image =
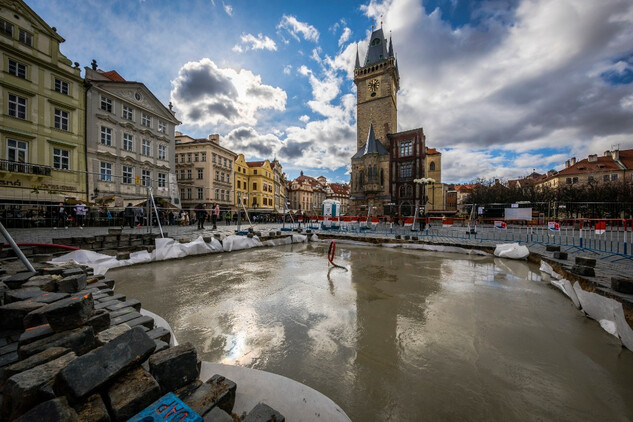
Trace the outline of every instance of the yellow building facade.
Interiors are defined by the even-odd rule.
[[[78,62],[74,64],[60,52],[60,44],[64,42],[63,38],[22,1],[0,0],[0,89],[2,100],[0,107],[2,118],[0,125],[0,200],[5,204],[50,204],[72,199],[87,200],[85,149],[85,112],[84,89]]]
[[[263,161],[256,161],[246,162],[248,175],[248,198],[246,202],[249,212],[270,213],[274,211],[274,174],[270,163],[267,159]]]

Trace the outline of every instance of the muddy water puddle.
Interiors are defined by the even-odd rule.
[[[117,281],[117,292],[141,300],[143,307],[164,317],[172,325],[179,342],[193,342],[203,360],[240,365],[277,373],[309,385],[337,402],[354,421],[521,421],[525,420],[614,421],[633,420],[633,353],[621,347],[619,341],[602,330],[599,324],[582,316],[564,296],[541,279],[536,267],[520,262],[484,257],[343,245],[337,247],[335,262],[348,267],[349,271],[327,268],[327,244],[301,244],[189,258],[110,271],[108,275]]]

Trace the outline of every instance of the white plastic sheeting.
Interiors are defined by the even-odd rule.
[[[226,252],[264,246],[257,236],[250,237],[244,236],[231,235],[224,238],[222,243],[223,245],[223,250]]]
[[[179,344],[171,327],[165,319],[154,313],[141,307],[140,314],[144,316],[148,316],[154,319],[155,326],[164,328],[169,331],[171,335],[169,344],[171,347],[176,346]]]
[[[575,306],[589,317],[599,322],[603,329],[613,335],[619,338],[623,345],[628,349],[633,351],[633,331],[626,321],[622,305],[621,303],[615,300],[596,293],[586,291],[582,289],[578,282],[574,283],[573,286],[569,280],[563,278],[553,270],[551,266],[544,261],[541,261],[541,271],[550,275],[553,279],[549,282],[558,288],[564,293],[573,301]]]
[[[484,251],[473,249],[468,249],[459,247],[449,246],[436,245],[422,244],[401,244],[401,248],[406,249],[412,249],[432,251],[438,252],[453,253],[457,253],[470,255],[474,255],[489,256],[490,254]]]
[[[528,257],[530,252],[526,246],[515,243],[508,244],[497,244],[494,253],[495,256],[503,258],[518,259],[524,259]]]

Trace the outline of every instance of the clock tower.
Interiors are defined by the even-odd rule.
[[[388,45],[381,28],[372,32],[366,56],[362,66],[357,52],[354,74],[354,82],[357,88],[357,150],[360,150],[368,138],[370,123],[373,123],[374,134],[376,139],[383,144],[384,148],[389,148],[387,134],[397,132],[397,92],[399,88],[399,74],[396,60],[393,51],[393,46],[390,39]]]

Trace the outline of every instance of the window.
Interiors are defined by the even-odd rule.
[[[112,164],[107,162],[101,162],[100,165],[100,180],[103,181],[108,181],[108,182],[112,181]]]
[[[618,174],[612,174],[611,176],[611,180],[613,181],[618,180]]]
[[[220,171],[216,170],[215,175],[215,180],[218,181],[219,181],[219,172]]]
[[[430,162],[429,169],[431,171],[435,171],[435,162]]]
[[[143,168],[141,177],[143,186],[150,186],[151,184],[151,170],[148,170],[144,169]]]
[[[224,162],[224,166],[227,167],[228,166],[227,161],[227,159],[225,158],[223,158]]]
[[[183,163],[185,162],[185,156],[186,155],[182,154],[180,156],[180,162]]]
[[[194,162],[198,162],[199,160],[199,155],[198,153],[194,153]]]
[[[166,173],[158,173],[158,187],[164,188],[165,186],[166,188],[167,181],[166,183],[167,177]]]
[[[229,165],[228,164],[229,169],[232,169],[232,161],[229,161],[228,163]]]
[[[122,117],[125,119],[129,120],[133,120],[133,116],[134,112],[133,108],[123,105],[123,110]]]
[[[142,113],[142,118],[141,123],[142,125],[147,127],[151,127],[151,116],[148,115],[144,113]]]
[[[197,171],[197,178],[199,179],[203,179],[203,177],[204,169],[202,168],[198,168]]]
[[[218,200],[219,198],[219,189],[215,189],[215,199]]]
[[[29,32],[21,28],[20,27],[18,38],[19,42],[20,42],[29,46],[33,46],[33,35]]]
[[[8,161],[23,164],[27,162],[28,152],[28,142],[11,139],[7,139],[7,145],[8,149],[7,153]]]
[[[129,166],[123,166],[122,169],[122,183],[127,184],[132,184],[133,182],[133,168]]]
[[[187,179],[191,180],[192,178],[192,171],[191,169],[187,169]]]
[[[199,188],[201,187],[197,188],[197,199],[201,200],[204,199],[204,192],[203,188]]]
[[[192,188],[187,188],[187,199],[191,200],[192,198]]]
[[[206,162],[206,154],[207,153],[203,152],[201,154],[201,160],[202,162]]]
[[[180,189],[180,199],[182,199],[180,200],[185,199],[185,191],[184,189]]]
[[[59,79],[55,78],[54,86],[54,90],[60,93],[65,95],[69,95],[69,84],[66,82]]]
[[[167,159],[166,150],[166,146],[164,145],[159,145],[158,148],[158,158],[161,160],[165,160]]]
[[[187,161],[189,164],[192,160],[192,155],[193,154],[189,153],[187,155]]]
[[[605,182],[610,180],[610,176],[608,175],[603,175],[603,181],[605,181]]]
[[[165,122],[159,120],[158,125],[158,132],[162,133],[166,133],[166,126]]]
[[[142,155],[149,156],[151,156],[151,141],[146,139],[143,139],[142,142]]]
[[[26,120],[27,106],[27,102],[26,98],[23,98],[13,94],[8,94],[8,112],[9,116],[15,117],[21,119]]]
[[[257,183],[254,182],[253,185],[253,190],[256,191],[257,189]]]
[[[253,171],[255,176],[256,174],[257,176],[257,170],[256,169]]]
[[[212,156],[212,162],[215,163],[216,163],[216,159],[217,157],[215,153],[213,153]]]
[[[61,130],[68,131],[69,129],[69,114],[67,111],[61,110],[56,108],[54,111],[54,127]]]
[[[27,66],[24,64],[18,62],[11,59],[9,59],[8,62],[8,73],[12,75],[16,76],[20,78],[26,79],[27,75]]]
[[[413,163],[410,162],[406,163],[401,163],[400,166],[400,177],[403,178],[410,178],[412,175],[412,164]]]
[[[221,172],[220,179],[221,182],[224,182],[225,180],[225,173],[223,172]]]
[[[101,144],[108,146],[112,146],[112,129],[107,127],[101,126]]]
[[[112,101],[110,98],[103,96],[101,96],[100,103],[100,109],[111,113],[112,111]]]
[[[181,180],[185,179],[185,171],[183,168],[180,172],[180,178]]]
[[[241,182],[239,179],[237,182],[237,188],[240,189],[241,187]]]
[[[53,148],[53,167],[56,169],[65,170],[69,170],[69,160],[70,154],[69,150],[58,148]]]
[[[133,135],[132,134],[124,133],[123,136],[123,149],[127,151],[133,151],[134,149]]]
[[[13,24],[10,23],[4,20],[0,19],[0,33],[13,37]]]

